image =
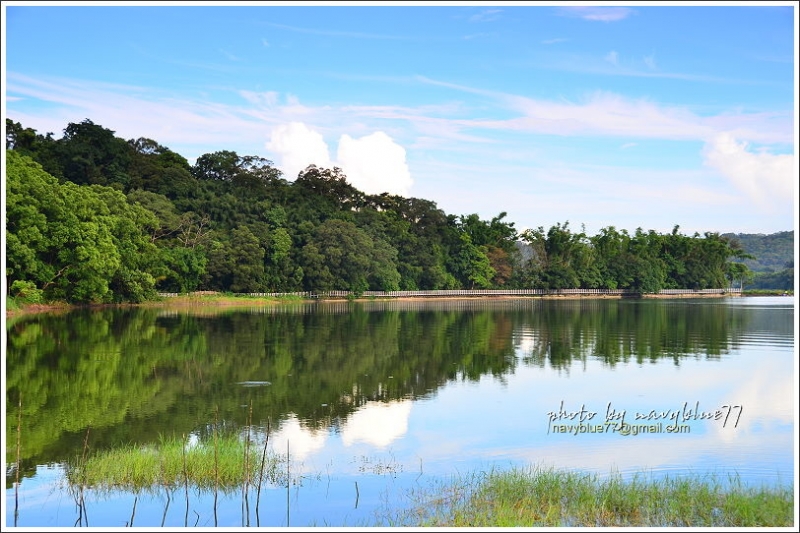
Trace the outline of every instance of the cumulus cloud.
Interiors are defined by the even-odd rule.
[[[337,153],[338,165],[343,169],[351,184],[360,190],[368,194],[378,194],[385,192],[402,195],[407,195],[412,184],[412,180],[406,161],[406,153],[404,148],[395,142],[384,132],[379,131],[369,135],[355,139],[346,134],[341,136]]]
[[[349,182],[359,190],[368,194],[379,194],[385,192],[407,196],[413,183],[407,163],[405,149],[384,132],[379,131],[356,139],[345,133],[339,139],[336,162],[331,160],[328,146],[320,133],[299,122],[294,122],[276,127],[273,131],[270,140],[266,145],[267,149],[276,154],[276,161],[287,179],[293,179],[310,164],[325,168],[339,167],[343,170]]]
[[[270,140],[266,145],[267,149],[277,154],[276,162],[286,178],[290,180],[295,179],[300,171],[313,164],[319,167],[328,168],[333,166],[330,159],[328,147],[322,135],[299,122],[290,122],[292,123],[277,126],[272,132]]]
[[[779,155],[763,152],[751,152],[747,142],[739,142],[731,133],[725,132],[717,135],[705,145],[703,152],[705,165],[715,170],[730,181],[739,189],[745,193],[757,204],[762,207],[769,207],[775,201],[783,202],[793,197],[796,176],[793,169],[794,161],[792,154]]]

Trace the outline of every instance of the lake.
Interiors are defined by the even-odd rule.
[[[794,481],[795,343],[794,297],[728,297],[659,299],[486,299],[287,303],[255,308],[117,308],[31,315],[7,319],[6,388],[6,478],[5,525],[23,527],[139,527],[346,526],[391,525],[391,513],[410,506],[445,481],[524,464],[597,474],[669,476],[706,475],[735,476],[748,485],[790,484]],[[68,465],[85,456],[126,446],[155,446],[170,436],[201,443],[219,428],[235,431],[283,460],[289,480],[224,494],[183,486],[135,492],[87,487],[79,492],[65,480]]]

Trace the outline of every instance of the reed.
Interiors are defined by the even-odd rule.
[[[262,484],[264,480],[268,446],[270,433],[270,420],[268,417],[267,421],[266,432],[261,461],[258,480],[257,489],[255,513],[256,513],[256,526],[260,528],[260,522],[259,509],[261,490]]]
[[[794,527],[794,486],[747,486],[736,474],[724,478],[711,474],[702,476],[662,477],[640,474],[627,478],[615,473],[605,477],[574,471],[533,466],[502,471],[474,472],[437,482],[410,493],[409,504],[386,509],[376,521],[380,527],[599,527]],[[87,444],[77,465],[68,471],[68,479],[81,492],[86,487],[139,491],[158,486],[177,488],[190,483],[199,488],[230,493],[255,483],[259,502],[262,479],[276,486],[286,485],[286,526],[290,525],[290,456],[288,440],[285,456],[268,455],[266,442],[262,449],[250,445],[237,435],[219,435],[215,432],[209,444],[201,442],[188,448],[183,439],[163,439],[158,447],[130,447],[86,456]],[[84,504],[79,500],[79,524],[88,525]],[[356,481],[356,508],[360,496]],[[260,527],[258,504],[255,518]],[[249,508],[244,522],[249,526]],[[188,525],[188,513],[183,524]]]
[[[18,523],[19,513],[19,500],[20,472],[22,467],[21,462],[21,447],[22,439],[21,435],[22,419],[22,393],[20,393],[18,400],[18,413],[17,420],[16,443],[16,457],[15,472],[14,493],[15,497],[14,520],[14,526],[16,527]]]
[[[213,432],[214,467],[214,503],[213,507],[214,513],[214,524],[216,528],[218,525],[218,504],[219,482],[219,468],[218,445],[218,433],[217,429],[219,424],[218,417],[219,414],[218,407],[215,407],[215,418]]]
[[[531,467],[500,472],[469,474],[412,495],[413,505],[387,520],[391,525],[409,527],[532,527],[750,527],[763,526],[784,527],[793,525],[793,487],[745,487],[736,476],[731,476],[726,484],[716,476],[657,479],[641,474],[625,481],[618,473],[604,479],[585,473]]]
[[[74,496],[78,510],[78,516],[75,525],[89,527],[85,498],[85,490],[89,483],[85,473],[78,470],[76,478],[71,484],[76,489]],[[82,455],[78,460],[79,467],[86,464],[89,451],[89,436],[91,428],[88,428],[85,436]]]

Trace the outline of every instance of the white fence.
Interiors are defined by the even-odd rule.
[[[410,298],[419,297],[426,298],[457,297],[548,296],[639,296],[639,292],[627,289],[516,289],[512,290],[430,290],[408,291],[365,291],[359,296],[363,298]],[[341,298],[357,297],[352,291],[324,291],[322,292],[297,292],[283,293],[275,292],[253,293],[238,293],[234,296],[273,297],[284,297],[291,296],[314,299]],[[673,295],[677,296],[694,295],[723,295],[727,294],[736,295],[741,294],[741,288],[731,288],[724,289],[666,289],[659,291],[657,295]],[[180,293],[158,293],[162,297],[177,297]]]

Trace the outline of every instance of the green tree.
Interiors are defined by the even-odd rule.
[[[503,286],[511,279],[513,267],[518,261],[516,244],[517,234],[513,223],[507,223],[502,220],[507,216],[507,212],[501,212],[498,216],[493,218],[489,222],[481,220],[477,214],[473,214],[459,217],[457,225],[459,230],[467,234],[471,243],[479,248],[486,255],[493,273],[485,287],[494,286]]]
[[[495,276],[495,272],[486,253],[486,247],[480,247],[473,244],[468,233],[460,233],[460,239],[461,245],[456,254],[453,255],[449,265],[451,270],[464,287],[484,289],[490,287],[492,278]]]
[[[163,266],[156,281],[159,289],[165,292],[173,292],[184,293],[194,291],[198,289],[205,274],[208,260],[205,253],[201,248],[177,247],[166,247],[159,249],[160,261]]]
[[[164,195],[173,200],[178,197],[191,196],[194,190],[199,187],[197,180],[191,173],[191,167],[185,158],[158,143],[154,139],[140,138],[127,141],[132,150],[131,159],[128,169],[130,180],[128,190],[139,189]]]
[[[7,150],[7,271],[9,286],[16,280],[32,281],[51,299],[62,299],[72,302],[96,302],[109,300],[109,281],[121,264],[120,255],[114,243],[111,214],[107,205],[93,190],[70,183],[59,184],[57,179],[44,172],[40,165],[27,157]]]
[[[89,118],[79,123],[69,123],[65,129],[63,137],[57,141],[59,154],[64,178],[77,184],[88,184],[113,185],[123,190],[127,190],[130,180],[128,169],[131,161],[132,149],[126,141],[115,136],[113,131],[95,124]]]
[[[261,292],[264,288],[264,261],[265,251],[260,245],[259,240],[247,226],[242,226],[233,230],[230,235],[230,240],[216,240],[212,242],[209,250],[206,277],[206,284],[213,289],[240,293]]]
[[[396,250],[383,241],[376,242],[364,231],[360,229],[352,222],[335,219],[329,219],[316,228],[302,252],[302,263],[307,290],[347,290],[359,293],[369,289],[380,290],[396,290],[399,282],[399,274],[396,269]]]
[[[294,262],[292,258],[293,242],[289,231],[283,227],[278,227],[269,233],[265,258],[265,283],[270,291],[285,291],[290,292],[297,289],[302,279],[302,270]]]
[[[158,249],[152,241],[151,236],[159,225],[158,219],[153,212],[137,204],[132,203],[122,192],[106,187],[94,185],[89,188],[108,206],[110,216],[109,221],[114,245],[120,257],[120,265],[109,281],[109,286],[113,294],[114,301],[142,302],[155,296],[155,280],[152,273],[163,269]]]
[[[580,244],[578,240],[569,229],[569,222],[562,224],[557,224],[551,227],[548,231],[545,243],[547,262],[542,277],[545,288],[553,289],[574,288],[579,286],[580,281],[574,263],[577,257],[577,248]]]

